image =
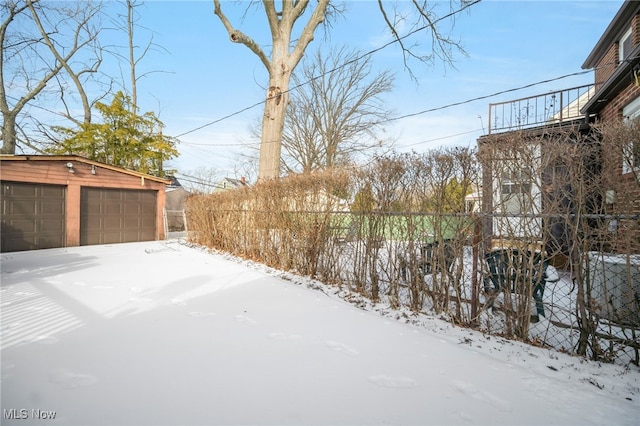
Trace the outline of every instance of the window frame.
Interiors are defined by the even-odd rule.
[[[501,176],[500,189],[500,202],[506,212],[520,214],[530,212],[533,201],[532,186],[533,180],[531,171],[524,166],[523,168],[510,170],[503,172]]]
[[[631,43],[632,29],[630,26],[625,32],[620,39],[618,43],[618,57],[619,63],[622,63],[629,55],[632,49]],[[626,46],[628,42],[628,49],[625,49],[625,44]]]

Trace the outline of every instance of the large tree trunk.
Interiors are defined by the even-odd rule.
[[[258,176],[259,180],[267,180],[279,177],[281,146],[288,95],[287,93],[292,72],[302,57],[306,48],[313,39],[315,29],[324,19],[329,0],[319,0],[313,10],[292,49],[290,43],[294,24],[303,14],[310,0],[283,0],[281,4],[282,10],[277,10],[274,0],[264,0],[263,5],[272,36],[272,47],[271,59],[267,56],[260,46],[253,39],[242,32],[235,29],[222,11],[220,0],[214,0],[214,13],[221,21],[227,30],[232,42],[243,44],[256,54],[264,65],[269,75],[269,86],[264,110]]]
[[[6,113],[3,114],[2,135],[2,145],[1,154],[15,154],[16,146],[16,133],[15,129],[16,123],[16,118],[15,114]]]
[[[281,155],[281,143],[288,100],[288,88],[291,74],[284,59],[280,59],[273,68],[275,71],[270,75],[269,84],[263,117],[259,165],[259,180],[266,180],[278,178],[280,173]]]

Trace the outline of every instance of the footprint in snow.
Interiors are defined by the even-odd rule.
[[[326,345],[331,349],[338,352],[344,353],[351,356],[355,356],[359,354],[359,352],[355,349],[347,345],[340,342],[330,340],[326,342]]]
[[[184,300],[177,298],[175,298],[171,300],[171,302],[172,304],[178,306],[182,306],[186,305],[186,302]]]
[[[153,300],[149,298],[137,297],[133,297],[128,299],[129,302],[138,303],[138,302],[143,303],[147,303],[152,301]]]
[[[274,340],[282,340],[280,341],[289,340],[296,340],[300,338],[301,338],[301,336],[296,334],[292,334],[281,332],[273,332],[268,335],[268,337]]]
[[[456,381],[452,384],[457,390],[472,398],[489,404],[495,408],[503,412],[511,412],[511,404],[507,401],[489,392],[483,390],[468,382]]]
[[[368,377],[369,381],[379,386],[387,388],[404,389],[411,389],[416,387],[416,381],[408,377],[395,377],[384,375],[376,375]]]
[[[96,377],[90,374],[85,374],[75,373],[65,369],[55,369],[49,373],[49,382],[59,385],[66,389],[71,389],[89,386],[95,384],[97,381]]]
[[[257,324],[257,322],[251,318],[245,315],[236,315],[235,318],[236,321],[249,325],[253,325]]]
[[[473,424],[474,422],[474,417],[466,413],[466,412],[459,411],[455,413],[457,414],[457,415],[468,424]]]
[[[215,316],[216,314],[212,312],[206,312],[192,311],[194,312],[190,312],[187,314],[193,317],[208,317]]]

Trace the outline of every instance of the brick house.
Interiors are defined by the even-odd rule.
[[[487,258],[505,248],[539,252],[555,266],[567,270],[578,285],[578,301],[584,308],[580,315],[585,322],[593,320],[592,314],[625,326],[640,324],[640,2],[626,0],[583,64],[583,69],[594,69],[595,84],[531,97],[490,104],[489,133],[478,139],[478,151],[482,166],[483,195],[482,200],[484,251]]]
[[[6,252],[85,245],[158,240],[165,239],[165,232],[163,216],[165,204],[165,188],[169,181],[164,179],[112,166],[77,156],[1,155],[0,160],[0,182],[2,186],[1,251]]]
[[[640,2],[626,0],[582,66],[585,69],[595,69],[595,94],[584,107],[583,112],[590,115],[596,115],[601,123],[626,123],[626,127],[638,129],[640,120]],[[614,230],[617,234],[615,249],[640,254],[640,231],[639,220],[632,216],[640,214],[640,135],[631,131],[628,139],[621,147],[614,144],[607,134],[602,135],[603,157],[602,171],[608,186],[606,205],[608,213],[620,217]]]
[[[640,253],[640,237],[637,220],[632,217],[640,212],[640,194],[638,182],[640,167],[640,140],[631,140],[624,149],[614,149],[606,134],[599,131],[599,126],[640,119],[640,2],[626,0],[581,67],[594,70],[595,84],[519,99],[489,105],[489,132],[478,139],[478,148],[483,167],[483,189],[482,210],[494,214],[493,218],[486,219],[483,227],[486,239],[500,239],[502,234],[530,239],[532,234],[538,233],[542,240],[554,242],[555,248],[567,252],[569,244],[565,219],[544,217],[544,213],[551,210],[559,216],[575,213],[571,194],[556,195],[563,173],[567,173],[566,160],[579,150],[590,154],[581,158],[578,169],[590,175],[594,185],[607,184],[607,190],[601,194],[593,193],[588,200],[580,200],[594,216],[611,217],[625,213],[620,220],[592,220],[589,224],[596,231],[604,227],[624,235],[624,245],[619,239],[614,246],[594,244],[594,248]],[[561,137],[567,148],[555,149],[556,160],[546,161],[540,170],[535,168],[536,163],[548,153],[547,146],[557,145]],[[510,154],[511,144],[520,144],[518,154]],[[523,142],[530,145],[528,149],[520,149]],[[541,217],[536,219],[525,216],[537,214]],[[587,179],[582,185],[589,187],[591,183]]]

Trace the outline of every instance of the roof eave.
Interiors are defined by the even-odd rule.
[[[628,59],[618,67],[608,80],[603,83],[596,93],[581,110],[585,114],[590,114],[597,113],[606,105],[607,100],[619,93],[632,82],[632,71],[635,66],[640,63],[640,44],[630,54]]]
[[[600,60],[607,52],[611,45],[619,39],[628,28],[628,26],[633,16],[640,12],[640,2],[627,0],[623,4],[583,64],[581,69],[588,69],[595,68]]]
[[[127,174],[137,177],[145,178],[145,179],[169,185],[171,181],[166,179],[140,172],[134,171],[111,165],[88,159],[83,157],[72,155],[20,155],[0,154],[0,160],[34,161],[75,161]]]

